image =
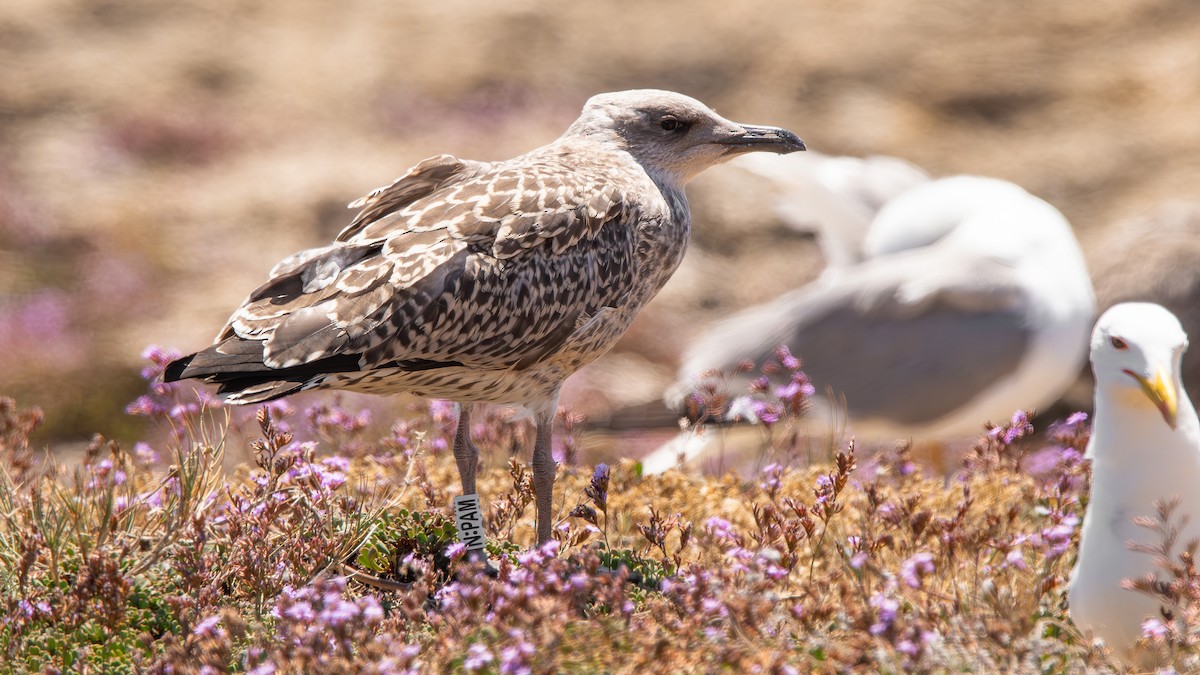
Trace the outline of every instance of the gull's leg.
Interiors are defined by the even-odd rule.
[[[552,455],[552,429],[557,410],[557,395],[547,406],[536,412],[536,439],[531,464],[533,475],[533,485],[536,497],[537,542],[539,546],[552,539],[552,501],[556,470],[556,464]]]
[[[459,473],[462,486],[462,495],[476,494],[476,479],[479,457],[479,451],[470,438],[470,418],[474,403],[463,403],[461,407],[453,448],[453,452]]]
[[[453,450],[462,485],[462,495],[453,498],[453,511],[459,540],[467,546],[467,559],[487,561],[486,544],[482,516],[482,510],[476,490],[476,477],[480,450],[470,441],[470,415],[474,404],[466,403],[461,406]]]

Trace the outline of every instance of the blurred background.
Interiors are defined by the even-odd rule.
[[[1085,3],[866,0],[607,2],[424,2],[199,0],[6,0],[0,10],[0,394],[46,409],[45,441],[85,440],[94,432],[131,440],[144,430],[123,408],[144,390],[139,353],[151,343],[192,351],[207,345],[232,310],[282,256],[327,241],[349,221],[346,203],[393,178],[424,157],[443,152],[480,160],[506,159],[556,138],[593,93],[644,86],[692,94],[735,121],[786,126],[824,154],[897,155],[936,175],[971,173],[1010,179],[1060,208],[1074,224],[1091,264],[1102,300],[1171,296],[1185,309],[1200,269],[1191,249],[1200,245],[1200,9],[1193,0],[1097,0]],[[818,275],[822,264],[812,238],[782,225],[757,180],[734,167],[705,174],[690,186],[696,232],[688,261],[613,353],[569,381],[563,402],[589,414],[654,398],[672,378],[683,344],[707,322],[748,303],[763,301]]]

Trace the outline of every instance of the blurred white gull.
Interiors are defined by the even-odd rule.
[[[909,189],[930,180],[929,175],[911,163],[890,156],[869,156],[864,158],[826,155],[810,151],[804,157],[784,156],[769,158],[746,156],[731,163],[730,168],[742,168],[768,181],[776,187],[775,210],[782,221],[794,230],[815,233],[829,272],[864,260],[863,242],[873,218],[885,204]]]
[[[697,385],[697,374],[716,368],[730,374],[745,360],[761,366],[781,343],[799,357],[818,394],[834,392],[833,399],[818,400],[813,421],[834,428],[844,402],[849,431],[861,437],[945,440],[976,435],[985,421],[1007,419],[1014,410],[1044,407],[1055,401],[1076,378],[1084,360],[1096,303],[1082,253],[1067,220],[1053,207],[1010,182],[961,175],[920,184],[886,204],[873,221],[861,247],[865,260],[719,322],[688,348],[678,382],[666,393],[667,404],[678,410]],[[643,470],[653,473],[703,454],[708,444],[687,433],[643,459]],[[757,372],[735,374],[728,379],[731,396],[744,391]]]
[[[1158,601],[1142,592],[1121,588],[1122,581],[1159,573],[1152,554],[1129,549],[1127,542],[1159,545],[1152,530],[1135,525],[1134,517],[1155,517],[1155,500],[1181,499],[1174,516],[1187,516],[1189,521],[1180,528],[1174,555],[1200,532],[1200,421],[1182,385],[1180,363],[1189,341],[1177,318],[1159,304],[1123,303],[1110,308],[1098,321],[1091,340],[1091,359],[1096,381],[1093,429],[1086,455],[1092,459],[1090,498],[1082,529],[1079,555],[1069,583],[1069,612],[1076,625],[1104,640],[1117,656],[1131,665],[1151,667],[1154,655],[1134,652],[1145,618],[1161,618]]]
[[[1132,217],[1111,224],[1092,239],[1087,251],[1089,266],[1093,273],[1099,306],[1102,310],[1123,302],[1140,301],[1157,303],[1174,313],[1188,334],[1200,334],[1200,200],[1167,200]],[[1184,355],[1182,366],[1183,381],[1191,393],[1193,405],[1200,403],[1200,350]],[[1137,264],[1130,264],[1130,251],[1137,251]]]

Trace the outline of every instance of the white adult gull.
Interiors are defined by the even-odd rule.
[[[1189,341],[1177,318],[1159,304],[1125,303],[1113,306],[1098,319],[1091,341],[1091,360],[1096,382],[1092,435],[1086,452],[1092,463],[1090,497],[1083,525],[1077,562],[1068,585],[1069,612],[1076,625],[1102,639],[1116,655],[1130,664],[1147,665],[1148,655],[1134,652],[1144,619],[1161,618],[1158,601],[1148,595],[1122,587],[1122,581],[1160,572],[1151,554],[1129,549],[1131,540],[1156,546],[1152,531],[1135,525],[1134,518],[1155,516],[1155,501],[1181,500],[1174,516],[1187,516],[1187,523],[1181,528],[1175,554],[1190,540],[1200,537],[1200,421],[1182,385],[1180,363]]]
[[[731,164],[766,180],[775,188],[774,208],[781,221],[794,230],[815,233],[828,271],[836,271],[865,259],[864,240],[875,216],[887,203],[913,187],[931,180],[925,171],[902,159],[886,156],[855,157],[826,155],[812,151],[783,158],[755,155],[740,158]]]
[[[661,289],[684,255],[690,232],[690,215],[683,188],[690,179],[712,165],[753,150],[787,154],[805,147],[789,130],[732,123],[693,98],[657,89],[594,95],[560,139],[509,161],[479,162],[442,155],[422,161],[397,180],[351,205],[362,209],[330,245],[299,252],[275,266],[265,284],[250,294],[209,348],[169,365],[166,380],[196,378],[219,384],[218,393],[232,403],[258,403],[309,389],[341,389],[380,394],[407,392],[463,403],[454,448],[464,494],[475,495],[478,452],[468,435],[471,406],[478,401],[520,405],[533,412],[537,434],[532,458],[539,544],[550,539],[552,493],[556,467],[551,455],[551,429],[561,385],[568,376],[610,349],[643,306]]]
[[[1068,222],[1055,208],[1010,182],[962,175],[917,185],[886,204],[873,221],[863,243],[864,261],[719,322],[687,349],[679,379],[665,398],[679,410],[682,400],[698,387],[697,374],[714,369],[733,374],[746,361],[762,366],[782,343],[803,360],[803,369],[819,393],[830,391],[836,396],[817,405],[815,422],[832,424],[844,400],[848,429],[860,437],[944,440],[975,435],[986,420],[1006,419],[1015,409],[1044,407],[1058,398],[1075,379],[1086,357],[1088,332],[1094,315],[1094,297],[1082,254]],[[672,443],[643,460],[647,472],[675,465],[682,445],[684,458],[703,452],[704,443]],[[739,372],[728,379],[731,395],[742,392],[757,373]]]

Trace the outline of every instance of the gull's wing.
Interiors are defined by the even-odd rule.
[[[696,374],[715,367],[731,373],[741,361],[750,360],[758,366],[770,359],[777,344],[786,344],[803,362],[803,369],[818,391],[844,395],[850,418],[916,425],[931,422],[960,407],[984,388],[1017,369],[1032,339],[1026,296],[1012,267],[997,259],[967,254],[949,245],[937,246],[872,260],[847,270],[843,276],[824,282],[819,281],[722,321],[688,348],[681,382],[673,388],[675,398],[689,390]],[[731,382],[731,393],[742,392],[750,377],[743,375]]]
[[[267,282],[251,294],[233,316],[213,347],[189,358],[168,373],[168,378],[203,377],[230,384],[221,391],[271,380],[302,382],[321,373],[393,368],[424,369],[448,364],[495,369],[525,368],[556,349],[581,322],[605,306],[616,305],[635,283],[635,222],[640,216],[597,168],[595,172],[549,164],[485,164],[441,156],[422,162],[404,177],[355,203],[364,208],[333,245],[298,253],[277,265]]]

